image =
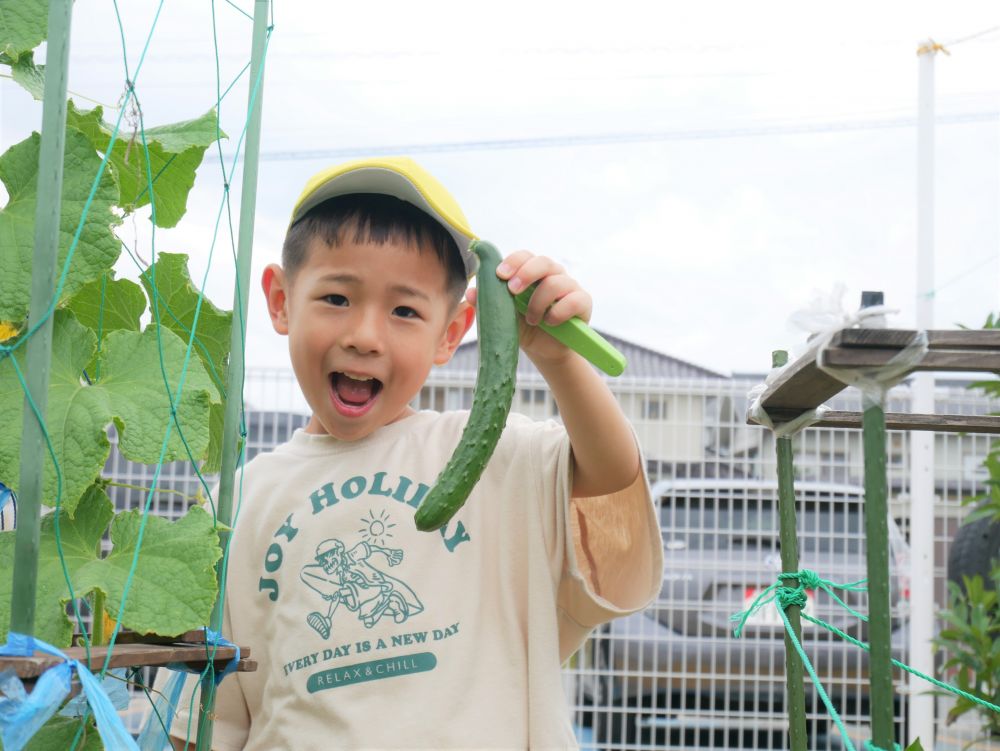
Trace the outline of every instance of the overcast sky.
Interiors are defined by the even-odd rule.
[[[790,348],[805,338],[787,322],[791,313],[843,282],[846,307],[856,307],[862,289],[883,289],[901,327],[915,320],[917,46],[929,36],[947,45],[951,55],[936,55],[936,325],[981,325],[1000,297],[1000,10],[994,2],[600,2],[276,2],[263,94],[264,116],[247,361],[249,365],[286,365],[285,342],[270,330],[257,281],[264,264],[276,261],[290,208],[309,175],[356,152],[409,151],[454,192],[477,232],[507,251],[524,247],[561,260],[595,297],[595,327],[722,373],[764,370],[774,348]],[[147,126],[199,116],[214,105],[217,87],[210,2],[165,2],[136,83]],[[69,89],[113,107],[124,85],[121,41],[111,2],[76,0]],[[189,252],[198,278],[205,271],[221,196],[220,162],[209,157],[202,166],[187,215],[176,230],[156,232],[156,251]],[[234,5],[253,12],[249,0],[215,1],[223,89],[249,60],[251,22]],[[41,107],[6,80],[0,80],[0,144],[5,149],[39,127]],[[120,2],[129,64],[136,69],[158,2]],[[228,235],[219,235],[206,291],[217,304],[231,308],[232,256]],[[233,154],[246,112],[246,74],[221,105],[225,154]],[[142,214],[120,232],[147,260],[151,255],[147,217]],[[122,262],[121,274],[135,278],[134,265]]]

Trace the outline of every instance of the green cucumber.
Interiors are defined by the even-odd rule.
[[[513,398],[519,347],[515,304],[505,282],[497,277],[496,268],[502,259],[494,245],[481,241],[474,241],[469,249],[479,257],[477,277],[477,320],[479,365],[469,418],[451,458],[420,505],[415,515],[416,527],[422,531],[432,531],[445,525],[464,504],[494,451],[506,422]]]

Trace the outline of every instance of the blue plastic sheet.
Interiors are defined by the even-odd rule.
[[[45,671],[37,680],[31,694],[26,692],[21,681],[14,676],[8,676],[0,688],[5,695],[0,700],[0,736],[3,740],[5,751],[21,751],[27,742],[58,709],[70,691],[72,674],[75,669],[83,691],[83,695],[95,718],[97,729],[105,748],[123,751],[139,751],[138,747],[124,726],[114,706],[99,681],[84,664],[69,658],[57,648],[32,637],[12,632],[8,634],[8,642],[0,648],[1,655],[27,656],[39,651],[61,658],[63,662]]]
[[[102,689],[107,695],[109,700],[116,711],[128,710],[130,699],[125,668],[117,668],[108,671],[101,683]],[[69,701],[59,712],[60,716],[75,717],[82,717],[87,711],[87,702],[85,694],[80,694]]]
[[[169,733],[185,683],[187,676],[186,672],[174,671],[154,701],[152,710],[143,727],[138,738],[139,751],[166,751],[172,748],[169,739]]]
[[[206,643],[210,645],[234,647],[235,651],[234,657],[229,661],[224,669],[216,674],[214,678],[216,686],[228,675],[236,671],[240,656],[239,647],[226,639],[220,633],[208,628],[205,629],[206,639]]]
[[[0,735],[5,751],[20,751],[57,710],[61,702],[70,691],[72,669],[64,663],[48,670],[39,677],[32,692],[28,695],[21,681],[12,670],[5,670],[0,676],[0,691],[4,694],[0,700]]]
[[[4,510],[5,506],[9,503],[13,496],[13,491],[0,481],[0,513]]]
[[[161,690],[161,694],[156,700],[139,736],[139,751],[164,751],[171,748],[169,739],[169,735],[173,720],[177,713],[177,705],[184,687],[187,673],[200,673],[180,663],[164,666],[174,672]],[[236,670],[240,658],[238,646],[227,640],[218,632],[205,628],[206,646],[233,646],[237,652],[223,670],[216,673],[213,680],[217,686],[223,678]]]
[[[16,497],[12,490],[0,481],[0,530],[4,530],[8,528],[14,528],[16,524]]]

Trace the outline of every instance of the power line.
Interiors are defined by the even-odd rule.
[[[958,44],[972,40],[995,32],[1000,31],[1000,24],[960,38],[943,43],[943,47],[952,47]]]
[[[725,42],[654,44],[645,46],[619,45],[511,46],[490,47],[490,55],[497,56],[610,57],[638,57],[652,55],[686,55],[712,54],[774,48],[777,40],[763,39],[749,42]],[[292,32],[283,30],[281,36],[283,41],[295,45],[295,59],[321,59],[327,62],[404,60],[408,59],[451,58],[458,54],[471,54],[475,48],[443,48],[438,46],[406,49],[330,49],[324,46],[318,48],[311,42],[296,42],[302,38],[321,37],[324,44],[328,41],[329,31]],[[823,44],[825,50],[888,47],[907,44],[909,39],[884,37],[875,39],[847,39]],[[100,45],[95,45],[92,51],[83,50],[74,56],[74,62],[116,62],[119,57],[103,51]],[[810,39],[794,40],[781,39],[782,49],[816,48],[816,42]],[[189,39],[171,40],[173,50],[191,51],[201,48],[198,43]],[[235,52],[220,54],[221,58],[244,58],[244,53]],[[192,64],[190,59],[180,55],[174,62],[178,64]],[[962,42],[964,38],[951,43]]]
[[[925,294],[930,297],[933,297],[945,289],[966,278],[975,272],[995,262],[1000,257],[1000,253],[994,253],[987,257],[982,259],[962,272]]]
[[[303,149],[261,152],[260,161],[296,161],[381,155],[556,148],[694,140],[706,140],[784,135],[797,135],[916,127],[916,117],[899,117],[876,120],[831,122],[769,126],[752,126],[724,129],[701,129],[637,132],[616,132],[592,134],[419,143],[314,149]],[[1000,121],[1000,112],[989,111],[939,116],[935,121],[940,125],[949,125]],[[233,155],[224,155],[225,160],[231,160]]]

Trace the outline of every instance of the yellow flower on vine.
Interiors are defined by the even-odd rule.
[[[11,322],[4,321],[0,321],[0,343],[7,341],[13,338],[18,334],[20,329]]]

